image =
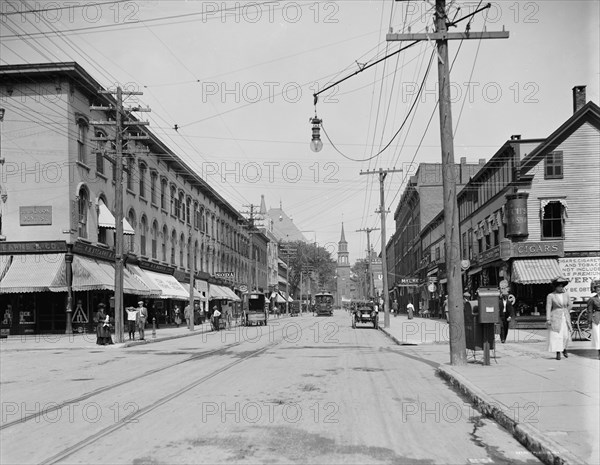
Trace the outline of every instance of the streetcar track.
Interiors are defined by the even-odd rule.
[[[153,375],[188,362],[195,361],[227,351],[229,349],[239,345],[244,341],[239,341],[212,351],[201,353],[175,363],[147,371],[139,375],[111,384],[99,388],[72,399],[67,400],[60,403],[55,403],[37,412],[26,415],[6,423],[0,425],[0,431],[16,425],[22,424],[52,412],[63,409],[64,407],[84,401],[92,397],[120,387],[145,377]]]
[[[105,428],[95,433],[54,455],[38,463],[41,464],[54,464],[63,460],[96,441],[107,436],[120,429],[126,426],[163,405],[189,391],[222,373],[247,360],[260,354],[274,347],[282,341],[276,341],[264,347],[251,352],[247,355],[236,360],[202,377],[142,408],[126,416],[120,421]]]
[[[11,427],[22,424],[66,407],[89,399],[95,396],[120,387],[143,378],[147,377],[192,361],[196,361],[225,352],[232,348],[236,347],[246,341],[242,340],[240,341],[231,343],[217,349],[195,355],[181,361],[158,368],[150,370],[125,380],[104,386],[81,395],[75,398],[58,403],[54,403],[41,410],[0,425],[0,432]],[[282,331],[282,328],[277,328],[276,331]],[[248,357],[244,357],[240,360],[243,360]]]

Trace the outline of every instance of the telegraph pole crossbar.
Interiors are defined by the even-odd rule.
[[[448,40],[486,39],[509,38],[509,33],[505,31],[497,32],[470,32],[468,28],[465,33],[448,33],[448,26],[454,26],[458,21],[450,22],[447,16],[446,5],[446,0],[435,0],[435,18],[436,30],[431,34],[387,34],[387,41],[435,40],[437,45],[438,62],[439,110],[443,182],[443,203],[445,234],[446,264],[448,295],[450,350],[451,365],[466,365],[466,345],[464,317],[462,305],[462,282],[460,260],[460,227],[457,204],[456,189],[450,90],[450,73],[448,55]]]

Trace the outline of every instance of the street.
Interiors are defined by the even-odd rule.
[[[535,457],[493,421],[483,417],[435,373],[435,364],[419,358],[416,348],[396,345],[381,332],[365,326],[352,330],[348,313],[338,309],[333,316],[270,319],[268,326],[241,328],[126,348],[111,347],[41,350],[33,345],[0,352],[2,397],[1,463],[106,463],[116,464],[227,463],[374,463],[449,463],[540,463]]]

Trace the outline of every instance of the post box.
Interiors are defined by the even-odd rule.
[[[478,305],[479,323],[497,323],[499,320],[499,292],[497,288],[478,288]]]

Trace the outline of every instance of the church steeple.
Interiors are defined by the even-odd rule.
[[[349,260],[348,244],[345,237],[344,225],[342,221],[341,233],[340,240],[338,244],[337,265],[336,270],[337,278],[336,282],[337,286],[337,303],[341,306],[343,301],[348,301],[351,296],[351,287],[350,274],[351,268]]]
[[[338,266],[349,266],[349,261],[348,244],[345,238],[344,226],[342,222],[341,235],[340,240],[338,244]]]
[[[341,234],[340,243],[346,243],[347,245],[347,242],[345,238],[344,227],[343,222],[342,225]]]

